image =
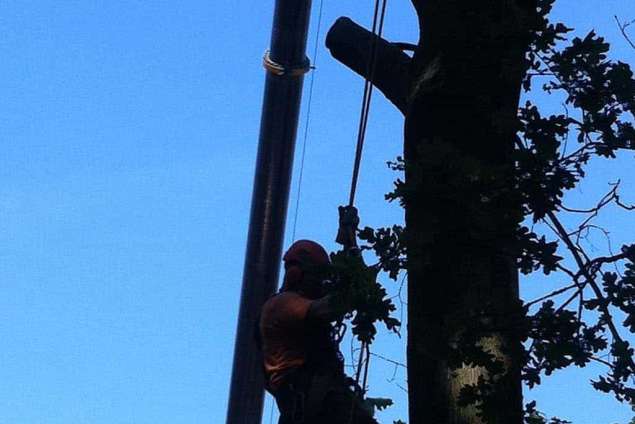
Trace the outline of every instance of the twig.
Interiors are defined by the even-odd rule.
[[[615,203],[622,208],[629,211],[635,210],[635,205],[627,205],[621,202],[619,196],[619,195],[616,194],[615,199]]]
[[[584,303],[584,291],[580,289],[579,294],[578,314],[578,321],[581,322],[582,322],[583,309]]]
[[[564,272],[571,277],[573,281],[577,283],[577,278],[578,280],[579,276],[578,274],[574,274],[573,271],[570,270],[558,263],[556,266],[558,269]]]
[[[603,264],[609,263],[613,263],[627,258],[627,254],[625,253],[615,255],[606,257],[598,257],[589,262],[589,269],[590,269],[596,272]]]
[[[548,299],[552,297],[554,297],[574,288],[578,288],[579,289],[581,288],[577,282],[573,284],[565,287],[554,291],[537,299],[530,302],[525,305],[525,307],[529,308],[529,307]],[[576,290],[576,294],[577,296],[577,292]]]
[[[613,187],[610,191],[603,196],[598,202],[595,207],[588,209],[579,209],[569,208],[561,205],[561,209],[562,209],[568,212],[587,214],[590,213],[594,216],[598,213],[600,209],[608,204],[615,199],[619,200],[617,193],[619,186],[621,181],[619,180],[615,183],[610,183]]]
[[[370,355],[378,358],[397,366],[402,367],[407,369],[407,367],[406,365],[402,363],[383,356],[382,355],[371,352]]]
[[[396,383],[395,384],[396,386],[400,388],[400,389],[406,393],[408,393],[408,390],[401,385]]]
[[[407,369],[406,365],[402,363],[372,352],[370,352],[370,355],[378,358],[389,363],[394,365],[394,367],[392,375],[387,381],[391,383],[395,381],[398,369],[401,367],[405,369]]]
[[[581,287],[577,289],[575,293],[566,300],[563,304],[558,307],[557,312],[559,312],[563,310],[574,300],[580,295],[583,291],[584,286]]]
[[[567,127],[566,135],[565,136],[561,154],[560,156],[560,160],[561,160],[565,157],[569,139],[570,132]],[[566,118],[569,120],[571,120],[568,107],[567,108],[566,102],[562,102],[564,103],[561,103],[564,109]]]
[[[402,291],[408,274],[405,272],[401,280],[399,288],[397,294],[389,298],[391,299],[398,298],[400,303],[400,320],[399,318],[400,323],[403,323],[404,306],[407,306],[407,302],[404,301],[402,295]],[[399,331],[398,334],[400,338],[401,336],[400,332]]]
[[[539,76],[555,76],[555,74],[551,72],[539,71],[537,72],[528,72],[525,74],[532,77]]]
[[[590,359],[597,362],[605,365],[611,368],[614,368],[613,364],[611,362],[607,361],[595,356],[591,356]]]
[[[614,15],[615,20],[619,29],[626,40],[634,50],[635,48],[635,43],[631,40],[626,32],[626,28],[631,25],[634,21],[622,24],[617,16],[618,15]]]
[[[547,214],[551,222],[558,231],[562,240],[563,240],[569,249],[582,273],[586,280],[586,283],[590,285],[597,299],[602,300],[599,303],[599,307],[604,316],[607,325],[614,339],[621,343],[624,342],[614,323],[604,295],[602,291],[589,271],[587,267],[588,264],[585,264],[575,246],[563,226],[551,210]],[[628,358],[628,362],[631,370],[635,371],[635,363],[632,358]]]

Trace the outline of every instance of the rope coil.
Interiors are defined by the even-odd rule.
[[[263,59],[263,67],[270,73],[277,76],[287,76],[296,77],[301,76],[309,72],[311,68],[310,61],[308,58],[305,58],[305,63],[301,67],[291,68],[287,68],[283,65],[276,62],[271,59],[269,50],[266,50]]]

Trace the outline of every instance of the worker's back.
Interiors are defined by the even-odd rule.
[[[260,328],[265,371],[269,380],[269,385],[273,388],[278,387],[284,376],[293,370],[305,365],[307,357],[307,337],[306,318],[311,304],[310,300],[293,291],[287,291],[270,298],[263,307],[260,322]]]

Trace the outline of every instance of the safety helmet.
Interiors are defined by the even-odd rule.
[[[325,265],[331,262],[325,249],[319,244],[310,240],[300,240],[293,243],[284,255],[283,258],[285,265],[292,262],[305,263],[309,263],[313,265]]]
[[[299,240],[292,244],[283,257],[285,268],[285,274],[283,284],[283,290],[295,289],[303,281],[305,272],[312,267],[327,266],[330,262],[328,254],[324,248],[319,244],[310,240]]]

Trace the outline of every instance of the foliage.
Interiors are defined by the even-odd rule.
[[[525,406],[525,415],[524,419],[526,424],[571,424],[571,422],[557,418],[553,418],[547,419],[544,414],[536,409],[536,402],[532,401]]]
[[[400,271],[405,268],[406,260],[404,234],[404,226],[394,225],[389,228],[380,228],[376,230],[366,227],[360,231],[358,235],[359,239],[369,244],[362,248],[368,250],[372,249],[379,260],[378,267],[383,271],[387,273],[392,280],[397,280]]]
[[[529,337],[532,341],[532,345],[526,352],[526,363],[524,371],[524,378],[530,389],[541,382],[540,377],[541,371],[550,376],[554,371],[571,365],[584,366],[591,360],[594,354],[601,351],[607,347],[607,341],[604,335],[604,328],[598,324],[589,327],[585,323],[578,320],[576,312],[565,309],[555,308],[552,299],[542,303],[540,310],[530,317]]]
[[[377,333],[376,322],[383,322],[388,330],[399,332],[400,321],[390,315],[396,308],[391,299],[387,298],[386,290],[377,281],[378,267],[367,267],[360,255],[353,255],[343,251],[338,252],[331,254],[332,270],[332,279],[335,283],[330,290],[331,298],[331,306],[342,320],[350,320],[353,334],[363,343],[371,343]]]
[[[367,397],[366,399],[365,397],[365,402],[368,406],[369,404],[370,409],[374,412],[375,409],[380,411],[385,409],[393,405],[393,403],[392,399],[386,398],[381,398],[379,397],[375,398],[371,397]]]
[[[573,296],[556,308],[554,300],[547,300],[536,313],[528,315],[529,323],[527,337],[531,342],[526,353],[526,364],[523,377],[530,387],[539,383],[541,373],[550,374],[555,370],[571,365],[584,366],[591,360],[598,360],[599,353],[609,350],[611,361],[602,361],[607,367],[607,373],[592,383],[595,388],[632,404],[635,400],[635,390],[626,383],[635,375],[631,348],[614,322],[618,316],[624,315],[623,328],[635,333],[635,306],[633,268],[635,253],[633,246],[623,246],[621,254],[595,258],[583,248],[580,242],[581,235],[593,228],[591,221],[606,206],[612,203],[618,207],[633,209],[620,201],[616,186],[596,205],[586,210],[574,210],[563,205],[563,197],[567,190],[574,188],[585,175],[585,168],[593,157],[615,158],[617,149],[635,149],[635,133],[632,122],[635,105],[635,81],[630,67],[625,63],[608,60],[609,43],[592,31],[582,38],[575,37],[569,44],[565,42],[570,29],[561,23],[552,24],[547,16],[555,0],[540,0],[539,5],[540,25],[537,29],[527,58],[527,74],[523,85],[528,91],[536,78],[546,79],[541,88],[548,93],[560,93],[564,95],[567,114],[543,116],[537,106],[528,101],[519,111],[520,127],[517,154],[518,175],[517,180],[524,214],[550,225],[560,240],[545,244],[544,238],[529,237],[534,243],[523,242],[528,253],[520,269],[524,272],[542,267],[546,273],[559,268],[571,281]],[[557,212],[578,213],[585,218],[575,231],[566,231],[556,216]],[[564,244],[577,266],[571,271],[559,264],[560,257],[554,256],[560,244]],[[582,321],[582,309],[598,312],[593,323]],[[605,266],[619,264],[626,269],[623,276],[605,270]],[[574,135],[578,145],[568,150],[567,142],[570,135]],[[575,298],[578,308],[568,309]],[[569,108],[573,108],[575,115],[569,113]]]

